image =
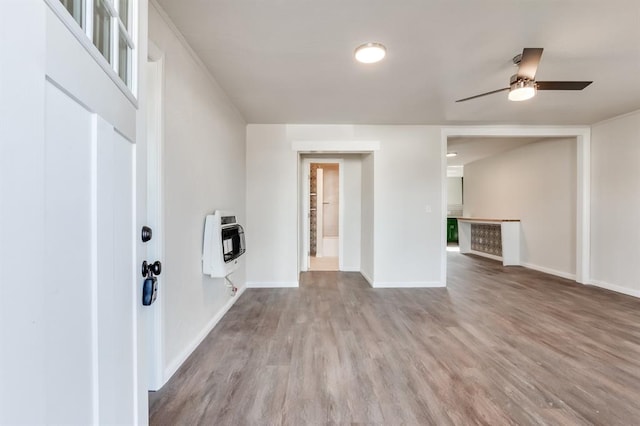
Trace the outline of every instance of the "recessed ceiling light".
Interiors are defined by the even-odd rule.
[[[454,157],[458,155],[457,152],[447,152],[446,157]]]
[[[355,50],[354,56],[356,60],[362,63],[373,63],[378,62],[384,58],[386,54],[386,50],[385,46],[380,43],[373,42],[369,42],[359,46]]]

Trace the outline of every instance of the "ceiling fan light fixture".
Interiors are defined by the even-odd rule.
[[[510,85],[510,89],[508,95],[508,99],[511,101],[522,101],[527,100],[533,98],[536,94],[536,86],[535,81],[531,80],[523,79],[519,79]]]
[[[386,55],[386,50],[385,46],[380,43],[374,42],[368,42],[357,47],[354,53],[355,59],[359,62],[367,64],[374,63],[381,61]]]

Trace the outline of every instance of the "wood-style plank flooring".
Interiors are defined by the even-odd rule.
[[[339,257],[321,257],[309,256],[309,271],[339,271]]]
[[[261,425],[354,424],[467,425],[471,424],[640,425],[640,300],[518,267],[503,267],[496,261],[449,252],[449,281],[447,289],[372,289],[358,273],[318,272],[303,273],[299,289],[248,289],[164,388],[150,395],[150,421],[152,425]]]

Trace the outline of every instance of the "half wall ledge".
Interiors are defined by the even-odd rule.
[[[504,266],[521,265],[520,254],[520,219],[497,219],[475,218],[457,218],[460,253],[470,253],[502,261]]]

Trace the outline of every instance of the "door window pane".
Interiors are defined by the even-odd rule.
[[[60,0],[61,2],[71,15],[82,28],[83,26],[82,22],[83,10],[83,0]]]
[[[121,20],[125,28],[129,31],[129,0],[119,0],[118,6],[119,5],[118,13]]]
[[[123,34],[121,32],[119,39],[119,48],[118,69],[118,73],[120,77],[128,87],[130,83],[130,74],[131,50],[129,47]]]
[[[111,62],[111,17],[105,5],[103,0],[96,0],[94,7],[93,38],[93,43],[107,60],[107,61]]]

